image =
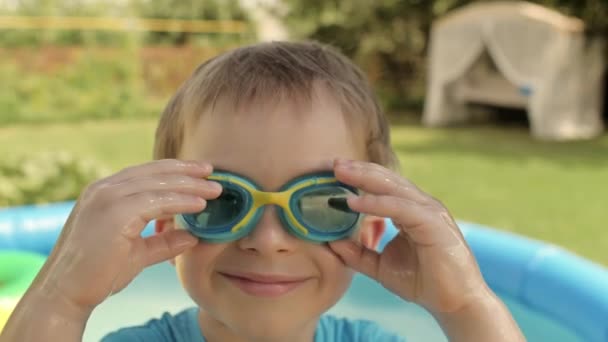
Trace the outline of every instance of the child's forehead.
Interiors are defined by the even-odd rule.
[[[286,141],[294,133],[305,131],[309,133],[340,135],[346,134],[359,139],[365,135],[365,128],[354,117],[353,113],[345,113],[343,106],[330,95],[318,93],[308,99],[304,98],[282,97],[278,94],[275,98],[262,97],[248,102],[242,102],[238,105],[228,97],[218,99],[214,104],[201,109],[191,115],[189,120],[185,121],[185,134],[186,138],[210,132],[201,132],[201,126],[212,126],[214,132],[220,132],[226,135],[226,139],[222,139],[216,143],[230,142],[234,135],[251,135],[263,131],[268,138],[278,138]],[[268,134],[282,131],[290,132],[290,134]],[[327,127],[334,128],[333,132],[327,132]]]
[[[267,162],[265,159],[259,163],[253,161],[236,158],[227,158],[211,156],[208,161],[213,165],[214,169],[233,173],[243,177],[251,181],[265,191],[278,191],[288,183],[299,177],[324,172],[331,172],[333,169],[334,159],[330,157],[309,158],[305,156],[299,160],[289,159],[279,160],[275,162]]]
[[[205,125],[213,127],[213,132],[225,136],[212,143],[218,144],[229,144],[236,142],[235,137],[239,136],[252,137],[263,131],[265,140],[280,143],[290,142],[295,139],[302,138],[317,139],[317,136],[333,136],[337,139],[346,138],[356,144],[366,139],[368,133],[364,122],[355,118],[361,116],[343,112],[344,108],[330,96],[319,94],[309,99],[301,98],[279,97],[267,100],[263,98],[250,102],[243,102],[238,106],[226,99],[218,100],[215,105],[198,112],[193,120],[186,124],[185,135],[192,137],[202,134],[209,134],[201,132],[200,128]],[[302,136],[308,134],[307,138]]]
[[[279,188],[285,183],[298,176],[313,172],[331,170],[335,158],[361,159],[366,157],[364,142],[354,135],[340,115],[335,113],[309,113],[314,120],[307,121],[288,114],[269,113],[266,118],[251,114],[221,116],[217,114],[202,117],[184,140],[180,157],[184,159],[192,159],[210,162],[214,167],[244,175],[268,190]],[[277,108],[278,112],[289,108]]]
[[[325,82],[319,81],[313,81],[308,85],[296,87],[274,87],[266,88],[261,86],[250,94],[242,94],[232,89],[217,93],[212,99],[203,94],[190,93],[185,100],[184,106],[189,109],[189,121],[196,121],[206,115],[219,116],[229,121],[231,117],[256,116],[256,120],[274,120],[273,115],[288,115],[296,117],[303,121],[316,119],[308,114],[314,111],[321,111],[329,115],[336,115],[347,118],[348,122],[357,126],[365,125],[367,121],[366,115],[359,113],[361,109],[355,110],[351,104],[357,100],[339,92]],[[277,107],[284,110],[276,111]]]
[[[226,99],[217,100],[217,105],[199,114],[198,120],[187,127],[182,147],[182,157],[186,159],[204,160],[221,169],[238,173],[248,177],[266,189],[280,188],[283,184],[296,177],[308,173],[319,171],[331,170],[335,158],[363,159],[367,157],[364,134],[348,120],[341,107],[332,97],[324,94],[316,94],[307,103],[305,99],[280,98],[270,101],[259,101],[242,105],[237,108]]]

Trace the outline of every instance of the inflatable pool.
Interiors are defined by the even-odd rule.
[[[46,258],[40,254],[31,252],[14,250],[0,250],[0,331],[1,331],[10,314],[20,298],[25,292],[44,263]]]
[[[486,281],[507,305],[522,328],[528,340],[532,342],[608,342],[608,270],[555,246],[474,224],[459,222],[461,227],[478,260]],[[159,316],[163,311],[176,312],[193,304],[182,291],[171,267],[167,262],[147,269],[125,290],[109,299],[97,308],[90,320],[85,333],[85,341],[96,341],[107,332],[125,326],[142,323],[151,317]],[[333,313],[350,317],[361,317],[376,320],[388,328],[401,333],[411,341],[446,341],[445,337],[432,317],[418,306],[401,301],[374,282],[363,276],[357,276],[345,297],[332,309]],[[0,250],[15,250],[35,252],[44,255],[49,253],[74,203],[67,202],[49,205],[11,208],[0,210]],[[391,225],[381,244],[385,245],[395,234],[395,228]],[[152,234],[152,225],[144,230],[144,235]]]

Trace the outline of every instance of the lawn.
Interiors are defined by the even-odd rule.
[[[14,125],[6,127],[0,127],[0,155],[13,155],[32,154],[49,151],[67,151],[79,156],[95,159],[115,171],[131,164],[143,162],[151,159],[155,123],[155,119],[125,120],[93,121],[76,123],[29,124]]]
[[[539,142],[532,139],[525,128],[474,127],[445,129],[427,129],[411,124],[393,125],[393,142],[401,161],[403,174],[435,197],[441,199],[458,219],[484,224],[555,243],[608,266],[608,215],[604,208],[608,195],[608,135],[592,141],[564,143]],[[0,128],[0,154],[9,155],[51,150],[63,150],[96,159],[114,170],[150,159],[155,123],[151,118],[147,120],[86,122],[67,124],[37,125],[20,125]]]
[[[393,140],[402,164],[402,173],[437,198],[441,199],[458,219],[485,224],[562,245],[582,255],[608,265],[608,214],[605,209],[608,193],[608,135],[594,141],[571,143],[543,143],[533,140],[525,129],[465,128],[438,130],[423,129],[419,127],[395,127]]]

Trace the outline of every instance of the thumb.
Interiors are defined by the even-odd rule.
[[[343,260],[346,265],[359,272],[364,274],[373,279],[378,280],[380,261],[380,254],[374,250],[368,248],[352,240],[340,240],[329,243],[330,248]]]
[[[155,235],[149,237],[144,240],[146,247],[145,267],[173,258],[190,248],[194,246],[198,243],[198,239],[185,230],[178,229],[176,230],[171,230]]]

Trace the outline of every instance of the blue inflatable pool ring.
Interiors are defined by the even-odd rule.
[[[508,305],[529,341],[545,341],[560,342],[573,341],[608,342],[608,269],[553,245],[471,223],[458,222],[478,261],[484,277],[489,285]],[[47,255],[51,250],[75,202],[66,202],[47,205],[0,209],[0,250],[16,250],[29,251]],[[395,235],[397,229],[388,221],[388,229],[380,244],[382,249]],[[148,236],[154,232],[151,222],[141,235]],[[537,323],[539,319],[550,324],[544,329]]]

